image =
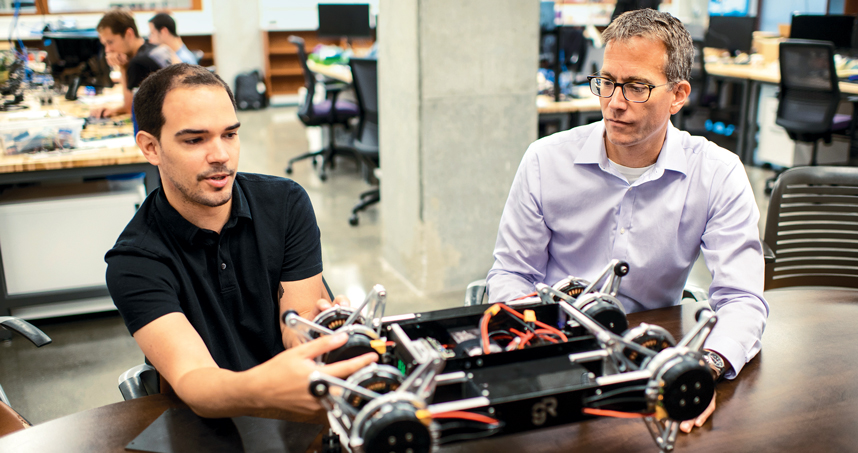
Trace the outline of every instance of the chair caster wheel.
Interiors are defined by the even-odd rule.
[[[314,157],[312,160],[312,164],[314,168],[317,167],[318,163],[316,158]]]
[[[291,175],[293,172],[293,170],[291,166],[290,166],[285,169],[285,173],[288,175]]]
[[[357,226],[359,223],[359,219],[357,215],[355,214],[351,216],[348,221],[351,226]]]
[[[327,179],[327,174],[325,173],[321,173],[319,176],[320,180],[322,181],[326,181]]]

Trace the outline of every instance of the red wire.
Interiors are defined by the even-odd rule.
[[[536,292],[531,293],[512,300],[515,301],[516,301],[536,296],[538,293]]]
[[[463,411],[452,411],[432,415],[433,419],[461,419],[490,424],[499,424],[498,420],[484,415]]]
[[[648,416],[652,416],[654,414],[646,414],[623,412],[610,410],[591,408],[583,408],[581,413],[592,415],[609,417],[618,418],[625,418],[630,419],[643,418]]]
[[[556,334],[561,337],[564,342],[568,341],[567,337],[559,330],[553,327],[541,322],[537,320],[535,324]],[[524,316],[520,313],[504,304],[498,304],[501,308],[505,310],[509,313],[523,320]]]

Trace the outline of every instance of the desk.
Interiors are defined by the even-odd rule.
[[[707,75],[739,84],[743,90],[740,106],[739,122],[737,129],[737,147],[736,152],[745,164],[753,164],[753,153],[756,147],[755,138],[758,126],[757,119],[759,89],[760,83],[779,84],[780,80],[779,66],[775,64],[763,65],[742,65],[723,63],[705,63]],[[858,83],[840,82],[839,87],[842,94],[858,94]]]
[[[700,452],[767,451],[775,452],[852,451],[858,443],[858,383],[858,330],[850,320],[858,319],[858,291],[831,289],[784,289],[765,292],[771,311],[761,353],[745,367],[738,379],[721,383],[717,387],[717,410],[706,424],[689,435],[680,434],[676,446],[678,452]],[[61,418],[0,438],[0,451],[31,452],[75,451],[122,452],[125,445],[138,435],[167,408],[182,406],[174,397],[158,395],[106,406]],[[591,421],[442,448],[446,452],[554,452],[565,451],[598,452],[653,452],[657,450],[643,422],[638,420],[598,419]],[[690,304],[628,315],[631,326],[644,322],[663,326],[678,338],[694,324],[693,317],[700,305]]]
[[[580,99],[556,102],[549,96],[539,95],[537,99],[537,108],[541,121],[558,121],[560,130],[566,130],[572,127],[585,124],[592,118],[584,115],[591,114],[601,119],[601,111],[598,97],[590,95],[585,96]],[[352,75],[348,66],[339,64],[323,65],[308,59],[307,63],[310,70],[318,74],[347,83],[352,83]]]
[[[26,183],[38,183],[65,179],[82,178],[94,178],[127,173],[145,173],[145,184],[149,192],[160,185],[157,168],[148,163],[130,136],[127,140],[121,139],[118,144],[102,148],[81,149],[68,152],[58,152],[12,155],[8,156],[0,154],[0,185]],[[105,286],[64,290],[8,296],[7,292],[2,260],[0,260],[0,316],[10,315],[10,308],[41,304],[102,297],[109,296]],[[61,110],[80,109],[78,104],[64,102],[59,106]],[[107,143],[117,143],[115,140]]]

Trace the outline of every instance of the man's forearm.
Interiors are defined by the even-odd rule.
[[[179,397],[198,415],[209,418],[219,418],[249,415],[265,409],[265,399],[255,384],[253,369],[242,372],[238,372],[217,368],[201,368],[192,371],[183,376],[173,387]]]

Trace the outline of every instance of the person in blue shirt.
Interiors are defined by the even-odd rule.
[[[198,58],[185,45],[182,39],[177,35],[176,28],[176,24],[173,18],[167,13],[157,13],[149,22],[149,42],[156,45],[164,45],[170,48],[175,54],[180,61],[190,64],[198,64]]]
[[[669,14],[647,9],[628,12],[618,17],[602,34],[606,47],[602,69],[590,78],[591,93],[600,97],[603,121],[544,137],[528,147],[515,177],[501,219],[494,254],[494,264],[487,277],[490,302],[510,301],[533,292],[535,282],[551,285],[570,275],[592,281],[612,258],[629,262],[630,272],[624,277],[618,297],[627,313],[679,304],[688,275],[701,252],[713,277],[709,290],[710,304],[720,318],[704,347],[715,377],[732,379],[759,351],[769,309],[763,296],[764,262],[758,229],[759,211],[747,176],[739,157],[702,137],[695,137],[672,126],[670,116],[679,112],[688,98],[693,57],[692,39],[681,22]],[[714,409],[714,401],[700,419],[683,423],[681,429],[689,432],[693,424],[700,426]]]

